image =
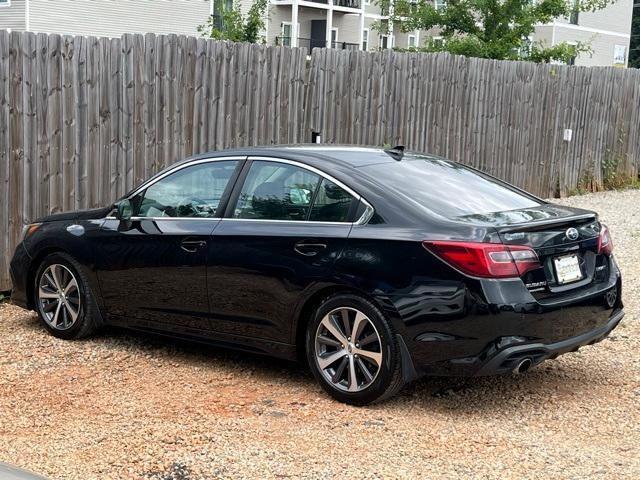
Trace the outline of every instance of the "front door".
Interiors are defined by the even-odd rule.
[[[206,263],[208,252],[212,245],[211,234],[220,220],[220,205],[229,194],[242,159],[206,160],[180,167],[154,182],[131,198],[135,215],[129,222],[108,218],[103,226],[96,246],[103,251],[97,257],[101,263],[96,266],[107,314],[116,317],[127,317],[148,321],[150,327],[170,327],[175,326],[209,330],[209,306],[207,292]]]
[[[225,216],[214,232],[213,248],[209,250],[208,271],[209,300],[212,314],[212,330],[228,334],[246,336],[281,342],[289,337],[295,309],[306,289],[315,282],[321,282],[331,274],[333,265],[343,250],[352,226],[349,220],[354,213],[357,201],[345,189],[314,171],[290,162],[267,159],[253,159],[248,162],[243,173],[244,181],[238,181]]]

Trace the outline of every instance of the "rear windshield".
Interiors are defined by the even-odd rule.
[[[401,161],[390,164],[382,164],[363,167],[364,170],[380,179],[385,183],[437,214],[448,218],[528,208],[538,206],[542,203],[532,197],[511,188],[491,178],[457,163],[438,158],[415,155],[406,155]]]

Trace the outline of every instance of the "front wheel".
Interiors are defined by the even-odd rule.
[[[393,330],[381,311],[368,300],[353,294],[338,294],[325,299],[321,304],[307,327],[306,341],[307,359],[313,374],[326,392],[339,401],[355,405],[365,405],[388,398],[398,392],[403,385],[399,349]]]
[[[40,265],[36,276],[34,288],[34,297],[38,315],[47,330],[54,336],[64,339],[70,339],[86,337],[92,333],[99,327],[101,318],[87,279],[83,273],[79,264],[69,255],[62,253],[54,253],[47,256]]]

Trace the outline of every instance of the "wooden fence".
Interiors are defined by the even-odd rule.
[[[402,54],[389,51],[378,53],[314,49],[309,62],[305,49],[226,43],[180,36],[128,35],[113,39],[51,35],[0,31],[0,291],[10,288],[7,265],[24,223],[52,212],[106,205],[163,167],[192,154],[229,147],[310,141],[312,130],[321,134],[322,141],[376,145],[403,144],[415,150],[436,153],[479,167],[542,196],[567,193],[592,171],[591,186],[600,187],[603,164],[610,165],[636,176],[640,159],[640,71],[605,68],[582,68],[480,60],[447,55]],[[563,141],[564,129],[572,129],[572,142]]]
[[[411,149],[438,154],[479,168],[543,197],[564,196],[583,182],[593,189],[601,188],[603,168],[637,176],[640,162],[640,69],[587,68],[520,62],[486,60],[440,54],[396,53],[389,51],[374,53],[321,49],[312,51],[308,111],[309,129],[321,132],[324,143],[402,144]],[[571,130],[571,141],[564,141],[564,129]]]

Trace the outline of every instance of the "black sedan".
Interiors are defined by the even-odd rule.
[[[61,339],[85,337],[107,323],[285,358],[306,360],[323,389],[339,400],[360,405],[390,397],[406,383],[422,375],[485,375],[524,371],[538,363],[603,339],[623,318],[620,273],[612,255],[613,244],[608,231],[593,212],[551,204],[477,170],[434,156],[405,153],[403,148],[383,149],[312,145],[223,151],[197,156],[167,168],[107,208],[52,215],[26,227],[11,264],[14,303],[36,310],[46,329]]]

